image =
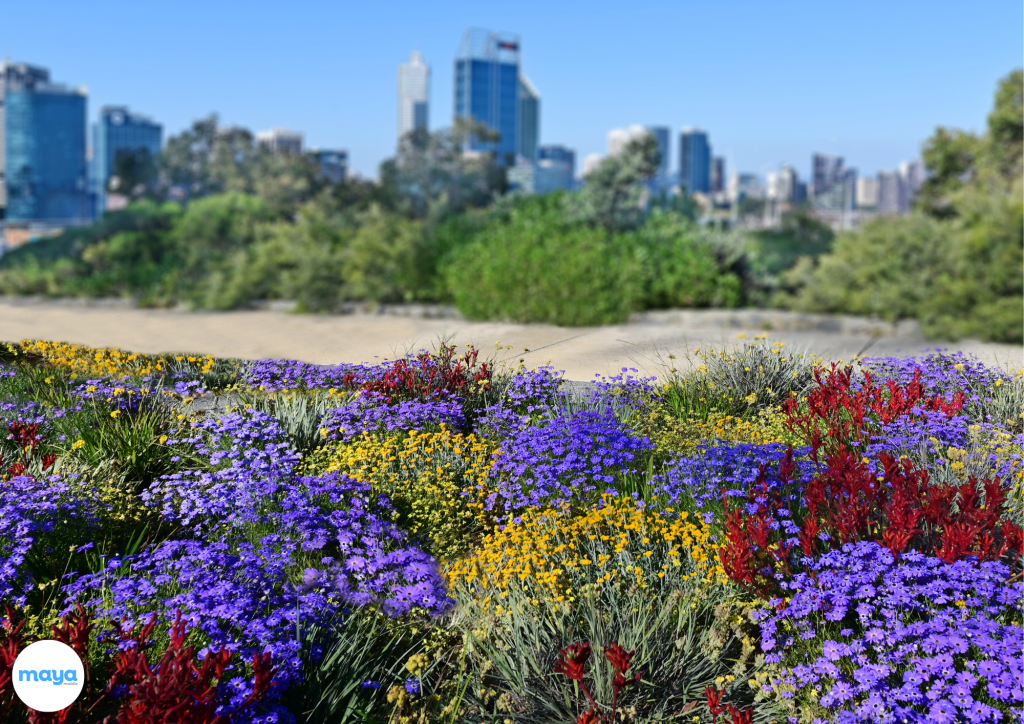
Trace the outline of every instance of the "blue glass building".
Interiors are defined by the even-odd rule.
[[[117,172],[117,163],[119,154],[145,154],[154,160],[162,149],[162,126],[143,116],[129,112],[128,107],[114,106],[106,106],[100,109],[98,123],[93,126],[94,140],[93,176],[98,215],[106,209],[106,195],[109,181]]]
[[[501,136],[497,143],[485,143],[475,138],[470,140],[468,150],[496,152],[499,162],[509,166],[513,165],[520,145],[520,44],[518,36],[471,28],[466,32],[455,63],[454,113],[456,119],[470,120],[486,125]]]
[[[4,90],[3,137],[7,201],[6,218],[12,221],[79,221],[92,216],[87,185],[86,152],[86,92],[47,83],[36,83],[31,86],[8,85]]]
[[[654,136],[658,143],[660,156],[660,163],[658,173],[658,180],[663,181],[669,177],[670,155],[670,130],[668,127],[654,126],[648,126],[647,130]]]
[[[701,130],[692,128],[683,128],[680,137],[680,167],[679,172],[680,186],[685,188],[688,194],[699,193],[709,194],[711,187],[711,150],[707,133]]]

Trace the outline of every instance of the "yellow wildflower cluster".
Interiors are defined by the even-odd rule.
[[[84,345],[60,342],[24,340],[20,345],[25,352],[42,356],[48,364],[64,368],[77,375],[86,376],[123,378],[156,374],[164,371],[169,363],[169,357],[162,355],[158,356],[127,352],[116,348],[94,348]],[[214,356],[178,356],[173,358],[177,362],[190,364],[203,373],[211,372],[215,364]]]
[[[641,429],[661,451],[685,453],[690,452],[700,443],[721,441],[736,444],[747,443],[758,444],[795,442],[795,438],[786,427],[786,416],[779,407],[769,407],[759,411],[753,419],[745,419],[722,412],[711,411],[705,420],[697,416],[681,419],[662,410],[654,410],[650,414]]]
[[[313,471],[339,471],[354,479],[371,483],[375,489],[386,493],[397,511],[400,523],[414,534],[424,537],[432,553],[443,559],[458,554],[467,549],[473,537],[480,534],[488,524],[482,503],[487,491],[488,475],[494,463],[495,448],[485,438],[455,433],[442,424],[440,432],[413,432],[381,438],[367,433],[354,442],[321,449],[306,463]]]
[[[711,584],[727,582],[708,529],[690,518],[687,513],[668,509],[663,513],[643,509],[630,497],[605,496],[601,505],[575,517],[566,509],[533,509],[514,522],[488,535],[482,545],[466,558],[453,562],[445,573],[451,586],[482,599],[484,604],[498,605],[514,588],[536,602],[574,600],[579,593],[610,584],[678,588],[681,581],[695,581]]]

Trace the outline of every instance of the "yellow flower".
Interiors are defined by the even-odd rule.
[[[110,413],[111,418],[116,418],[121,414],[121,410],[115,410]]]
[[[85,441],[81,439],[77,439],[72,445],[72,449],[77,450],[85,447],[86,445]]]

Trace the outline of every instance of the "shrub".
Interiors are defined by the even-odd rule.
[[[565,219],[559,194],[546,197],[530,198],[518,202],[506,218],[496,218],[477,235],[472,243],[453,252],[444,270],[447,286],[458,309],[470,319],[504,319],[520,322],[538,322],[568,326],[583,326],[624,322],[635,306],[639,281],[636,263],[622,239],[596,227],[571,223]]]

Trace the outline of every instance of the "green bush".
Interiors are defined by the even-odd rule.
[[[447,286],[458,309],[471,319],[505,319],[518,322],[538,322],[569,326],[613,324],[625,321],[639,296],[640,276],[638,261],[622,237],[611,234],[605,229],[566,221],[560,193],[545,197],[534,197],[521,199],[506,216],[497,216],[477,234],[471,243],[453,253],[444,269]]]
[[[737,307],[742,303],[744,294],[740,267],[742,238],[726,233],[701,229],[681,214],[655,210],[644,225],[630,236],[629,240],[640,260],[642,284],[637,306],[642,309],[682,307]]]

